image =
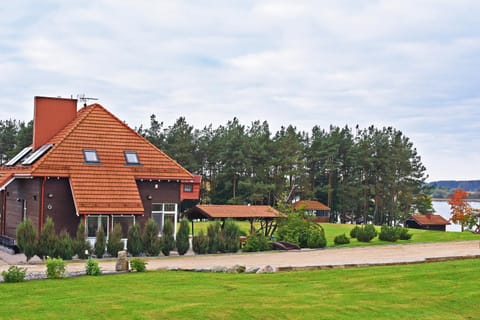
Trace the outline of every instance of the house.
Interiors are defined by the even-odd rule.
[[[314,217],[315,222],[330,222],[330,208],[324,204],[318,201],[314,200],[301,200],[296,202],[292,205],[295,210],[305,210],[310,215]]]
[[[409,228],[431,230],[446,231],[446,225],[450,225],[450,222],[441,216],[434,214],[411,214],[405,221],[404,225]]]
[[[107,236],[115,223],[121,223],[125,239],[129,225],[137,223],[143,224],[151,217],[157,222],[161,231],[165,220],[170,219],[176,224],[180,206],[183,200],[195,200],[199,198],[201,177],[193,175],[172,159],[129,127],[99,104],[86,105],[77,112],[77,100],[45,97],[34,97],[34,119],[33,144],[22,151],[0,168],[0,212],[1,216],[0,235],[7,238],[15,238],[16,226],[28,217],[39,232],[48,217],[52,217],[57,233],[64,229],[74,236],[79,223],[85,223],[88,240],[94,242],[97,229],[102,228]]]

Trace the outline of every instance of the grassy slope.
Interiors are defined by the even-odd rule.
[[[186,319],[363,319],[455,319],[478,318],[479,314],[476,304],[480,299],[480,293],[478,289],[480,260],[465,260],[436,263],[396,266],[265,274],[228,274],[173,272],[152,272],[90,277],[71,278],[60,280],[44,280],[15,284],[0,284],[0,319]]]

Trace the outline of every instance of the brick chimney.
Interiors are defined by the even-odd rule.
[[[56,134],[75,118],[77,113],[77,100],[75,99],[56,98],[48,97],[40,97],[36,96],[34,99],[34,117],[33,140],[33,150],[35,150],[46,143]]]

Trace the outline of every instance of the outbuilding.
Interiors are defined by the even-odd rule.
[[[446,225],[450,225],[450,222],[441,216],[434,214],[411,214],[405,221],[405,226],[409,228],[431,230],[446,231]]]

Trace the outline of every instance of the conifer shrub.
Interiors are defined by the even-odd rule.
[[[220,236],[221,232],[221,226],[220,222],[216,221],[215,223],[210,223],[207,228],[208,249],[208,253],[216,253],[223,250],[223,242]]]
[[[47,274],[47,278],[54,279],[64,278],[66,275],[66,265],[62,258],[48,258],[46,261],[46,265],[47,269],[46,274]]]
[[[180,221],[180,225],[176,238],[176,245],[177,251],[179,255],[183,255],[188,251],[189,247],[189,224],[188,220],[184,218]]]
[[[157,224],[154,219],[149,219],[145,226],[144,232],[142,238],[144,253],[149,256],[158,256],[161,250],[162,246],[161,241],[158,236],[159,232],[159,228]]]
[[[383,225],[379,234],[379,239],[383,241],[394,242],[396,242],[400,237],[400,228],[386,225]]]
[[[350,243],[350,239],[345,235],[347,234],[340,234],[342,235],[337,235],[334,239],[334,243],[337,245],[349,244]]]
[[[85,226],[83,222],[80,222],[77,228],[75,239],[73,241],[73,248],[74,254],[75,254],[81,259],[86,259],[88,255],[88,254],[91,250],[92,249],[90,243],[86,238]]]
[[[130,225],[128,232],[127,247],[127,251],[133,256],[139,256],[143,251],[143,245],[141,232],[139,224],[135,224],[131,226]]]
[[[54,257],[59,257],[63,259],[64,260],[71,260],[74,254],[73,246],[73,242],[71,238],[69,233],[65,230],[62,230],[60,234],[57,239],[56,246]]]
[[[356,225],[353,229],[351,229],[350,233],[350,237],[352,238],[356,238],[357,236],[358,230],[361,229],[360,226]]]
[[[142,272],[146,271],[146,267],[147,263],[145,260],[137,258],[135,258],[130,260],[130,266],[132,270],[138,272]]]
[[[171,251],[175,248],[174,228],[174,224],[169,220],[165,220],[162,232],[162,241],[161,250],[162,252],[165,256],[169,256]]]
[[[231,219],[227,219],[225,222],[223,229],[224,248],[224,252],[234,253],[238,251],[240,246],[240,229],[238,225]]]
[[[120,224],[119,223],[115,223],[113,227],[113,229],[109,236],[109,238],[107,244],[107,250],[108,254],[114,257],[117,257],[118,253],[118,251],[120,251],[124,249],[124,244],[122,240],[122,228]]]
[[[242,249],[243,252],[251,252],[264,251],[271,250],[271,246],[267,237],[262,234],[254,233],[248,237]]]
[[[21,268],[17,266],[10,266],[8,270],[2,272],[2,275],[4,282],[8,283],[12,283],[21,282],[25,281],[25,278],[27,270],[26,268]]]
[[[359,228],[356,235],[358,241],[363,242],[369,242],[377,236],[377,232],[372,224],[368,224],[363,227]]]
[[[28,218],[22,222],[17,226],[16,231],[16,241],[20,251],[24,253],[28,262],[36,253],[37,239],[37,233],[31,220]]]
[[[208,248],[209,240],[207,236],[203,231],[204,230],[199,230],[201,231],[197,235],[193,237],[192,242],[192,247],[193,251],[197,254],[205,254],[208,252]]]
[[[94,252],[97,258],[99,258],[99,259],[103,257],[105,253],[106,243],[106,239],[105,234],[102,227],[101,227],[97,230],[96,237],[96,241],[94,247]]]
[[[96,276],[101,275],[101,270],[99,266],[98,261],[89,257],[86,263],[85,268],[86,275],[92,276]]]
[[[54,223],[51,217],[47,217],[47,218],[38,239],[36,254],[40,257],[44,259],[46,257],[55,257],[57,248],[57,236],[56,236]]]
[[[400,231],[399,236],[400,240],[410,240],[412,238],[412,234],[410,233],[409,232],[408,228],[400,228]]]

